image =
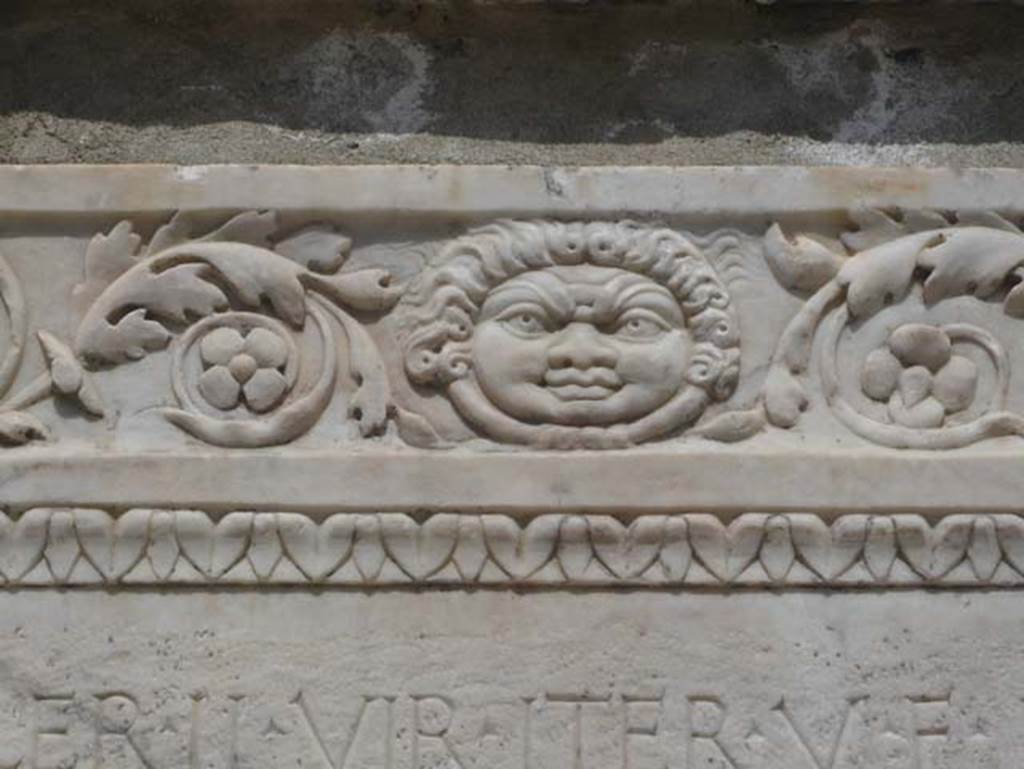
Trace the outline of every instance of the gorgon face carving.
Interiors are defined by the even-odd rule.
[[[404,352],[406,372],[414,383],[443,388],[459,413],[474,427],[497,441],[558,448],[604,448],[628,445],[663,436],[695,422],[710,401],[726,399],[734,390],[739,368],[738,330],[727,290],[698,248],[675,231],[629,223],[571,223],[507,221],[484,227],[450,243],[413,283],[397,309],[398,335]]]
[[[645,276],[614,268],[579,265],[552,268],[523,274],[496,287],[483,303],[473,337],[471,358],[476,377],[485,395],[502,411],[525,422],[580,426],[632,422],[667,402],[682,387],[691,346],[681,309],[670,292]]]

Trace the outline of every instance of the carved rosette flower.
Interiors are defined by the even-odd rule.
[[[290,390],[289,382],[283,373],[289,358],[289,347],[278,334],[267,328],[259,327],[248,330],[244,335],[236,328],[221,326],[210,331],[200,342],[199,351],[204,370],[198,381],[199,392],[209,404],[221,410],[230,410],[242,403],[253,412],[264,413],[275,407]]]
[[[861,376],[861,385],[864,393],[874,400],[887,404],[889,416],[895,423],[912,428],[937,428],[942,426],[949,415],[965,410],[974,402],[977,390],[978,369],[974,362],[968,358],[954,353],[949,335],[937,326],[913,323],[900,326],[891,333],[886,344],[869,353],[865,360]]]

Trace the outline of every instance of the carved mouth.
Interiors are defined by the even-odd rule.
[[[613,388],[600,385],[594,385],[584,386],[571,384],[546,388],[561,400],[566,401],[589,400],[600,400],[609,397],[619,390],[617,387]]]
[[[613,370],[605,368],[597,368],[585,370],[571,369],[550,369],[544,376],[546,388],[562,401],[601,400],[612,395],[622,387],[622,382]]]
[[[584,372],[570,370],[554,371],[549,372],[545,379],[548,390],[561,400],[566,401],[595,401],[607,398],[614,394],[622,387],[622,383],[614,372],[604,369],[590,371]]]

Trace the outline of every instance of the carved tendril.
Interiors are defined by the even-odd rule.
[[[1006,355],[998,341],[984,330],[962,324],[944,326],[942,337],[912,329],[905,331],[906,339],[897,339],[891,355],[911,365],[900,376],[900,390],[881,386],[888,373],[884,354],[876,353],[865,381],[865,392],[888,397],[891,425],[867,417],[851,406],[839,392],[836,349],[842,329],[854,321],[863,321],[906,296],[916,281],[922,284],[922,299],[928,307],[950,297],[971,296],[981,300],[1002,300],[1005,314],[1024,318],[1024,285],[1020,282],[1024,256],[1024,233],[1005,222],[999,226],[966,226],[929,229],[875,244],[825,269],[824,246],[806,238],[787,241],[774,226],[766,239],[766,256],[780,280],[791,290],[814,290],[811,296],[785,329],[775,349],[763,389],[764,410],[770,423],[783,428],[794,426],[809,402],[802,381],[810,364],[816,331],[828,320],[821,348],[820,369],[827,402],[846,425],[862,436],[887,446],[933,449],[958,447],[1000,435],[1024,435],[1024,417],[1000,410],[1008,380]],[[944,368],[954,360],[946,349],[939,361],[937,351],[928,351],[944,339],[946,345],[958,340],[979,346],[995,367],[997,382],[990,410],[963,424],[946,424],[945,415],[966,408],[965,393],[973,393],[973,379],[967,358],[952,363],[956,371]],[[813,264],[815,275],[799,281],[801,264]],[[944,400],[929,396],[936,381]]]

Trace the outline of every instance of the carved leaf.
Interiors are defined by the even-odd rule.
[[[0,512],[0,570],[9,582],[14,582],[33,569],[41,559],[46,541],[50,511],[43,508],[36,508],[26,512],[13,522],[4,514]]]
[[[879,245],[896,239],[908,233],[903,224],[882,210],[862,207],[854,209],[849,212],[850,217],[858,227],[858,230],[841,234],[841,240],[852,252],[861,252]]]
[[[764,236],[764,251],[766,259],[776,278],[782,286],[791,291],[801,293],[812,293],[829,281],[837,274],[844,261],[844,256],[836,253],[820,243],[806,236],[797,236],[791,239],[787,238],[778,224],[773,224]]]
[[[421,448],[436,448],[444,446],[446,442],[442,439],[431,424],[425,418],[420,415],[398,406],[393,406],[397,426],[400,437],[409,445]]]
[[[501,515],[488,515],[483,518],[485,537],[489,551],[498,566],[513,578],[522,579],[534,573],[547,563],[553,555],[556,544],[561,515],[543,515],[529,521],[522,529],[517,522],[507,516]]]
[[[233,217],[220,227],[199,239],[203,242],[226,242],[242,243],[263,248],[270,248],[270,237],[278,229],[277,218],[273,211],[246,211]]]
[[[193,242],[167,250],[138,264],[120,277],[98,298],[82,321],[75,343],[77,353],[90,362],[118,363],[142,357],[148,352],[166,347],[171,335],[164,322],[184,323],[227,307],[229,302],[221,286],[231,291],[234,299],[247,308],[258,309],[265,299],[281,317],[296,327],[302,327],[306,313],[305,290],[299,279],[303,268],[273,252],[242,243]]]
[[[355,533],[354,516],[342,514],[332,515],[319,525],[306,516],[294,514],[278,514],[278,529],[286,552],[297,568],[313,581],[321,581],[337,570],[348,558],[352,551]]]
[[[1002,514],[994,516],[998,536],[1002,551],[1010,565],[1020,573],[1024,574],[1024,518],[1016,515]]]
[[[788,574],[795,560],[795,552],[791,536],[789,522],[785,516],[773,515],[764,523],[764,538],[761,545],[759,559],[769,577],[775,582],[782,582]]]
[[[337,232],[330,225],[317,224],[308,226],[277,242],[274,246],[275,251],[308,269],[322,273],[332,273],[340,269],[350,252],[352,244],[351,239]]]
[[[740,575],[756,558],[763,539],[765,521],[769,516],[762,514],[743,514],[726,527],[717,516],[706,514],[694,514],[687,517],[691,546],[705,568],[721,581],[728,582]]]
[[[381,269],[371,268],[328,276],[311,273],[307,275],[308,284],[336,301],[340,305],[356,310],[371,312],[387,310],[397,302],[402,290],[400,286],[391,285],[391,273]]]
[[[186,242],[191,238],[192,224],[189,214],[183,211],[177,211],[169,221],[157,229],[147,246],[146,256],[152,256],[170,248]]]
[[[971,534],[971,515],[954,515],[938,521],[933,528],[921,515],[897,515],[892,517],[896,525],[896,534],[901,551],[915,571],[931,580],[936,580],[948,573],[955,565],[963,560]]]
[[[874,516],[869,520],[864,550],[864,561],[868,570],[877,582],[884,582],[888,580],[898,552],[894,521],[890,518]]]
[[[228,306],[227,296],[216,286],[203,278],[210,270],[205,264],[181,264],[158,272],[150,271],[140,271],[136,273],[136,279],[132,288],[132,300],[138,305],[146,308],[150,317],[184,324],[191,317],[203,317]]]
[[[141,560],[146,545],[150,510],[129,510],[115,520],[103,510],[78,510],[75,514],[75,528],[85,557],[103,576],[106,581],[115,582],[129,572]]]
[[[1002,555],[995,521],[989,516],[974,517],[970,543],[967,550],[967,556],[975,575],[979,581],[986,582],[992,579],[1002,559]]]
[[[278,532],[276,515],[272,513],[257,513],[253,518],[250,545],[246,553],[247,559],[258,579],[262,581],[269,579],[284,554]]]
[[[383,539],[387,552],[399,567],[413,579],[424,579],[441,570],[450,559],[455,548],[458,534],[458,515],[441,512],[432,516],[421,525],[405,514],[383,514],[379,516]]]
[[[665,573],[666,580],[670,582],[679,583],[684,580],[692,560],[692,550],[689,540],[687,523],[685,516],[671,516],[665,520],[663,543],[659,555],[659,561]]]
[[[900,212],[900,219],[878,209],[860,208],[851,211],[850,216],[859,227],[856,231],[845,233],[840,237],[843,242],[853,253],[863,251],[910,234],[945,228],[954,222],[935,210],[908,210]]]
[[[840,271],[837,280],[847,288],[847,303],[851,316],[858,318],[869,317],[886,306],[903,298],[909,289],[920,250],[936,236],[932,233],[924,233],[881,244],[850,258]]]
[[[48,431],[39,419],[27,412],[15,411],[0,412],[0,443],[11,445],[23,445],[34,440],[46,440],[48,436]]]
[[[84,379],[84,373],[80,365],[69,349],[52,334],[41,329],[37,333],[49,371],[53,388],[60,394],[75,394],[81,386]]]
[[[1010,272],[1024,262],[1024,234],[980,227],[965,227],[945,231],[942,240],[931,245],[921,254],[920,265],[931,270],[924,284],[924,298],[927,303],[934,303],[948,297],[970,294],[984,299],[992,296],[1002,288]]]
[[[452,560],[459,572],[466,581],[473,582],[478,580],[488,559],[488,555],[484,535],[483,525],[479,516],[460,515],[458,533],[457,544],[452,556]]]
[[[72,513],[67,510],[51,510],[50,515],[44,555],[47,565],[55,581],[62,584],[66,583],[81,553],[79,543],[76,537]]]
[[[614,575],[624,578],[634,578],[644,573],[657,560],[663,540],[666,518],[662,516],[641,516],[632,521],[627,527],[611,516],[596,516],[590,519],[590,535],[596,555],[603,565]]]
[[[216,579],[229,570],[243,558],[249,544],[253,521],[253,513],[236,512],[228,514],[215,523],[205,513],[194,511],[181,511],[175,517],[177,540],[185,557],[196,569],[211,579]]]
[[[104,416],[105,409],[101,396],[93,383],[71,351],[64,343],[48,332],[41,330],[37,333],[48,367],[53,390],[61,395],[74,398],[88,414],[98,417]]]
[[[702,437],[712,440],[729,443],[745,440],[760,432],[766,426],[764,410],[758,407],[753,409],[742,411],[731,411],[717,415],[695,429],[694,433]]]
[[[87,248],[84,262],[86,282],[105,286],[136,264],[141,242],[140,236],[134,233],[131,221],[120,221],[108,234],[98,234],[92,238]]]
[[[808,567],[826,581],[842,575],[854,565],[862,553],[867,533],[868,517],[863,515],[843,515],[830,526],[817,516],[808,514],[793,514],[789,516],[791,534],[797,553]]]
[[[972,212],[959,213],[957,217],[957,223],[962,226],[974,226],[991,228],[1022,234],[1021,228],[1016,225],[997,213],[990,211],[974,211]]]
[[[1019,281],[1008,293],[1004,301],[1004,312],[1009,316],[1015,318],[1024,318],[1024,274],[1020,268],[1013,271],[1013,275]]]
[[[159,580],[167,580],[173,571],[180,553],[180,549],[175,537],[175,516],[167,511],[154,511],[150,518],[149,541],[146,553],[153,572]]]
[[[353,556],[356,567],[365,582],[372,583],[379,577],[386,559],[386,555],[381,536],[381,527],[377,515],[358,515],[355,526],[355,542],[353,550]]]
[[[583,516],[567,516],[562,520],[559,530],[557,557],[563,571],[568,579],[576,580],[582,577],[593,558],[593,551],[590,542],[587,521]]]
[[[104,322],[88,330],[84,323],[79,332],[76,347],[79,353],[91,361],[101,361],[115,363],[143,358],[149,352],[163,349],[168,343],[171,336],[160,323],[146,319],[146,309],[138,308],[127,313],[114,325]]]
[[[893,517],[900,549],[911,566],[920,574],[929,579],[941,578],[956,566],[964,557],[971,531],[971,516],[956,515],[941,519],[932,527],[923,517],[916,515],[899,515]]]
[[[800,415],[808,404],[808,396],[796,378],[789,372],[783,368],[775,367],[770,370],[766,378],[763,388],[765,412],[767,417],[772,424],[778,427],[787,428],[794,426],[799,420]]]

